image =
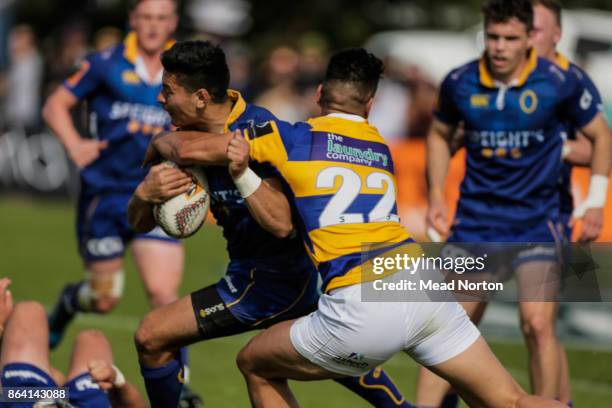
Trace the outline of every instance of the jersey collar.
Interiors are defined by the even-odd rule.
[[[224,132],[228,131],[230,126],[243,114],[246,109],[246,102],[240,93],[240,92],[228,88],[227,93],[228,97],[235,102],[224,126]]]
[[[356,122],[366,122],[366,119],[361,116],[353,114],[350,114],[338,112],[333,112],[335,113],[330,113],[325,116],[330,117],[332,117],[344,119]]]
[[[554,63],[558,66],[565,71],[569,70],[570,65],[570,61],[569,60],[566,56],[559,52],[557,52],[555,56],[555,58]]]
[[[512,86],[522,86],[526,81],[530,74],[534,71],[537,66],[537,54],[533,48],[529,50],[527,62],[517,79],[512,81]],[[483,54],[479,61],[479,80],[482,85],[489,88],[499,88],[498,81],[495,81],[487,67],[485,55]]]

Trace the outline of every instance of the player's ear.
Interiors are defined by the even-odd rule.
[[[211,97],[207,90],[203,88],[201,88],[194,92],[193,96],[195,99],[195,104],[197,109],[203,109],[210,103],[211,99]]]
[[[322,95],[322,84],[319,84],[316,90],[316,93],[315,100],[318,106],[319,105],[320,107],[320,103]]]

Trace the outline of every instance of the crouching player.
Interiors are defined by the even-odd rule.
[[[310,255],[316,262],[325,290],[318,303],[318,310],[305,317],[277,324],[255,336],[238,357],[238,364],[245,377],[252,404],[257,407],[286,407],[298,405],[288,386],[287,379],[307,381],[359,375],[384,362],[401,350],[405,350],[415,359],[450,381],[471,406],[504,407],[563,407],[557,402],[527,395],[500,364],[458,303],[400,302],[361,302],[361,287],[369,283],[362,279],[362,243],[375,241],[396,249],[402,246],[409,252],[416,244],[399,223],[395,198],[395,180],[390,152],[382,137],[366,120],[383,69],[381,61],[362,49],[350,49],[335,54],[330,61],[318,98],[323,116],[293,126],[282,122],[269,122],[248,132],[248,141],[235,134],[230,141],[191,132],[166,134],[154,141],[154,147],[166,158],[185,138],[199,145],[201,157],[222,157],[225,153],[231,161],[229,168],[235,183],[253,215],[265,225],[270,219],[279,217],[279,208],[270,208],[267,204],[274,191],[249,168],[249,157],[258,162],[268,162],[277,169],[300,216],[300,231]]]
[[[12,312],[6,289],[9,279],[1,279],[0,284],[0,319],[8,318],[3,337],[0,359],[2,370],[1,381],[4,392],[4,406],[11,408],[29,408],[37,405],[32,402],[11,401],[8,392],[11,388],[22,388],[43,387],[49,389],[60,387],[66,388],[67,398],[57,399],[56,406],[73,406],[81,408],[105,408],[111,407],[146,408],[146,403],[135,387],[127,382],[121,372],[113,364],[113,356],[109,342],[102,333],[91,330],[81,332],[76,339],[68,372],[67,381],[63,374],[50,365],[48,342],[49,332],[45,309],[37,302],[30,301],[17,304]],[[0,320],[0,327],[4,327],[4,321]]]
[[[268,166],[253,164],[253,170],[277,193],[270,197],[266,204],[278,210],[279,217],[266,224],[270,232],[264,230],[250,214],[227,169],[225,151],[218,160],[197,156],[200,151],[197,146],[186,144],[173,151],[167,158],[180,164],[209,164],[205,169],[212,199],[211,209],[226,238],[230,261],[225,276],[215,284],[196,291],[174,303],[151,312],[143,320],[136,334],[136,342],[146,387],[152,407],[175,407],[182,384],[179,380],[183,368],[179,349],[194,342],[227,336],[267,327],[275,323],[305,315],[316,308],[318,296],[316,270],[306,253],[300,239],[293,234],[292,217],[275,172]],[[181,128],[200,129],[222,133],[227,130],[257,128],[255,124],[275,119],[266,109],[246,103],[239,93],[228,89],[229,73],[223,50],[209,42],[187,41],[176,44],[161,57],[164,68],[163,87],[159,100],[171,116],[174,124]],[[154,165],[129,202],[128,216],[135,230],[145,232],[155,227],[151,206],[187,190],[191,181],[183,172],[162,164]],[[384,372],[377,370],[360,377],[341,379],[340,383],[378,407],[409,407],[400,393]],[[227,139],[222,135],[212,136],[227,146]]]

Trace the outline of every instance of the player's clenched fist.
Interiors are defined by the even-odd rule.
[[[430,199],[430,203],[428,209],[426,219],[427,227],[432,228],[440,235],[444,236],[448,235],[448,231],[447,210],[445,203],[442,199]],[[430,239],[434,240],[433,239],[430,235]],[[436,239],[436,241],[440,239]]]
[[[100,155],[101,151],[108,147],[108,141],[104,140],[104,141],[89,139],[79,139],[79,141],[67,147],[69,156],[78,168],[83,168],[85,167],[97,159]]]
[[[172,167],[165,163],[153,166],[145,178],[136,189],[135,194],[140,200],[154,204],[159,204],[177,195],[188,191],[192,183],[192,179],[188,174],[176,167]]]
[[[91,376],[93,381],[99,385],[101,389],[107,391],[111,389],[114,385],[116,381],[117,377],[117,372],[113,366],[107,361],[103,360],[93,360],[88,364],[89,372]]]
[[[235,131],[228,145],[227,153],[229,161],[228,167],[231,177],[235,179],[241,176],[247,168],[249,161],[249,157],[250,145],[244,138],[239,131]]]

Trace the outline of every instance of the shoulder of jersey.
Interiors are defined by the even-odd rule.
[[[116,55],[120,51],[121,45],[115,45],[107,48],[103,50],[91,53],[87,55],[87,59],[88,59],[94,63],[99,64],[103,64],[112,61]]]
[[[539,57],[538,58],[536,71],[532,74],[541,76],[559,86],[563,85],[572,79],[568,72],[564,70],[560,67],[554,63],[549,61],[546,59]]]
[[[449,72],[446,78],[447,79],[452,81],[457,82],[464,78],[468,75],[477,72],[478,68],[479,61],[480,60],[476,59],[453,69]]]

